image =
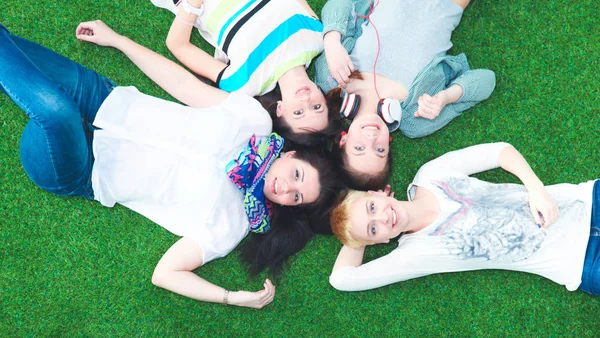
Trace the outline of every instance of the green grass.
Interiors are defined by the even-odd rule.
[[[26,176],[19,161],[19,137],[28,119],[5,95],[0,95],[0,335],[7,336],[438,336],[598,336],[600,332],[600,299],[579,291],[573,292],[538,276],[506,271],[480,271],[429,276],[365,292],[341,293],[328,286],[328,276],[340,245],[331,237],[318,237],[293,259],[287,274],[278,282],[276,300],[261,311],[197,302],[155,287],[150,282],[153,267],[177,237],[124,207],[107,208],[81,199],[60,198],[41,191]],[[599,1],[476,0],[470,5],[453,37],[453,53],[466,52],[473,68],[490,68],[497,73],[497,86],[493,96],[430,137],[412,141],[395,134],[393,145],[396,160],[392,184],[403,198],[405,187],[421,164],[450,150],[478,143],[503,140],[512,143],[522,152],[545,183],[574,182],[600,177],[598,129],[600,124],[599,77],[600,35],[597,28],[600,6]],[[73,35],[79,21],[102,19],[119,32],[172,59],[163,43],[173,14],[154,7],[148,0],[132,1],[27,1],[5,0],[0,3],[0,20],[14,32],[51,48],[124,85],[134,85],[147,94],[169,98],[117,51],[78,42]],[[235,252],[200,269],[200,275],[229,289],[259,289],[263,279],[249,279]],[[490,181],[516,181],[512,176],[497,170],[479,176]],[[394,249],[394,244],[368,249],[367,260]],[[319,13],[324,0],[311,2]]]

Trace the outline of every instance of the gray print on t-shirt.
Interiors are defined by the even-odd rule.
[[[448,199],[457,204],[457,209],[436,227],[429,235],[434,236],[443,236],[443,240],[450,253],[465,258],[484,258],[490,260],[518,262],[527,259],[540,248],[546,236],[546,230],[536,224],[529,208],[528,194],[524,186],[512,184],[494,184],[467,177],[461,178],[452,177],[445,180],[433,182]],[[560,215],[566,215],[574,206],[583,211],[583,202],[576,200],[558,201]]]

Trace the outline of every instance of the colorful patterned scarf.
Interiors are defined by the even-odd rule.
[[[272,202],[265,198],[263,190],[265,182],[265,176],[271,165],[278,156],[283,147],[284,141],[282,137],[275,133],[271,133],[268,137],[256,144],[256,135],[253,135],[249,141],[247,148],[242,150],[235,159],[229,162],[225,169],[230,179],[240,190],[244,195],[244,205],[250,226],[251,231],[257,233],[265,233],[270,230],[270,223]]]

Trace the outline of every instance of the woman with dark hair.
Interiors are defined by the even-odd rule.
[[[590,181],[579,184],[560,184],[544,186],[522,155],[512,146],[505,142],[478,145],[451,152],[429,162],[420,168],[407,191],[408,201],[399,201],[387,192],[349,192],[331,214],[331,225],[334,233],[344,245],[339,254],[330,277],[330,283],[337,289],[344,291],[361,291],[437,273],[490,269],[514,270],[536,274],[565,286],[570,291],[578,289],[594,294],[600,294],[600,186],[599,181]],[[476,179],[471,175],[499,167],[515,175],[523,184],[495,184]],[[362,265],[365,246],[388,242],[399,235],[398,247],[387,255]]]
[[[338,143],[344,155],[340,157],[344,167],[351,168],[349,175],[351,186],[361,190],[368,186],[358,184],[357,177],[367,175],[380,177],[374,180],[379,186],[369,185],[370,190],[382,187],[380,178],[387,176],[386,166],[390,140],[389,133],[399,130],[409,138],[424,137],[440,129],[468,109],[489,97],[495,88],[495,76],[492,71],[484,69],[471,70],[464,54],[453,56],[446,53],[452,47],[451,34],[458,25],[469,0],[386,1],[328,0],[322,11],[325,53],[316,60],[316,83],[334,102],[329,101],[330,107],[338,105],[337,111],[352,121],[353,125]]]
[[[274,120],[274,130],[288,140],[307,145],[317,144],[337,131],[337,113],[329,110],[323,94],[307,75],[306,68],[323,49],[322,24],[305,0],[282,0],[260,1],[251,0],[233,1],[205,0],[151,0],[155,5],[169,10],[176,15],[167,37],[167,46],[176,58],[194,72],[216,83],[219,88],[228,92],[240,92],[250,96],[259,96],[272,93],[260,101]],[[189,42],[194,25],[205,40],[215,47],[215,58]]]
[[[342,129],[341,120],[335,108],[335,100],[326,100],[328,119],[328,123],[326,128],[317,132],[295,132],[293,126],[288,123],[288,119],[277,116],[277,109],[281,96],[279,88],[275,88],[274,90],[264,95],[255,97],[270,115],[273,121],[273,129],[283,136],[288,141],[290,141],[294,144],[304,146],[314,146],[323,145],[334,137],[339,134]],[[334,104],[333,110],[331,104]]]
[[[230,292],[199,277],[193,271],[212,260],[227,255],[249,232],[266,233],[288,225],[279,223],[289,211],[301,210],[309,215],[319,210],[333,198],[336,178],[327,159],[313,149],[300,149],[283,152],[284,139],[271,131],[271,120],[265,110],[252,98],[239,93],[228,93],[207,85],[178,65],[116,33],[100,21],[81,23],[76,30],[77,39],[119,49],[149,77],[174,97],[189,106],[166,101],[140,93],[135,87],[117,87],[109,80],[58,54],[32,42],[10,34],[4,26],[0,25],[0,87],[30,118],[21,139],[21,158],[26,174],[42,189],[61,196],[77,196],[96,200],[109,208],[119,203],[141,214],[172,232],[183,237],[166,252],[157,265],[152,278],[154,284],[196,300],[259,308],[271,302],[276,291],[268,279],[264,289],[257,292]],[[287,239],[293,246],[284,250],[277,245],[278,236],[270,236],[272,250],[265,265],[279,264],[303,246],[308,238]]]
[[[393,162],[393,157],[389,147],[391,140],[388,129],[376,115],[364,115],[356,118],[349,128],[347,132],[342,132],[339,137],[335,137],[331,150],[333,160],[340,169],[340,176],[345,185],[351,188],[364,191],[381,189],[389,179]],[[373,147],[374,151],[370,151],[369,147]]]
[[[277,275],[282,272],[285,262],[289,256],[301,250],[315,234],[332,235],[329,219],[329,212],[334,203],[341,188],[337,179],[338,171],[327,158],[327,154],[324,148],[317,150],[312,146],[311,148],[297,148],[296,155],[297,159],[313,164],[314,168],[319,168],[320,177],[328,181],[321,181],[321,190],[329,193],[322,193],[318,201],[312,204],[319,207],[310,209],[293,207],[282,205],[273,205],[272,223],[278,225],[265,234],[251,234],[251,238],[242,245],[241,259],[250,267],[250,275],[255,275],[263,270],[268,268],[273,275]],[[308,151],[301,149],[313,149]]]

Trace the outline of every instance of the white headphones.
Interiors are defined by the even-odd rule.
[[[396,131],[399,127],[402,115],[402,110],[400,100],[389,98],[384,98],[379,101],[377,107],[377,113],[383,120],[387,124],[390,131]],[[343,118],[354,119],[359,109],[361,101],[360,95],[349,93],[343,91],[341,92],[342,102],[340,109],[340,116]]]

